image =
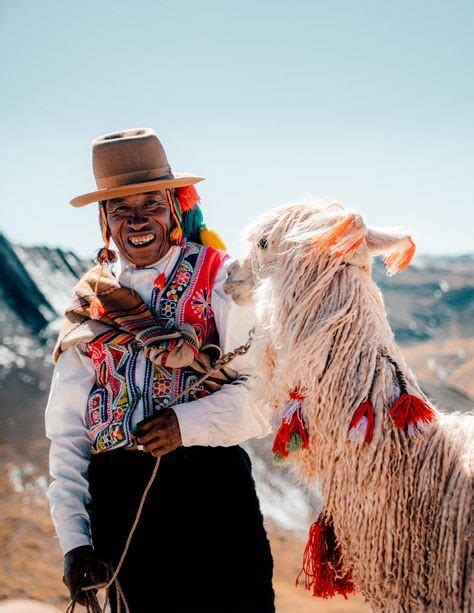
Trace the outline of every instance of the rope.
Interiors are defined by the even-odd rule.
[[[156,461],[151,475],[142,495],[134,521],[127,537],[126,542],[115,571],[107,564],[106,569],[110,577],[107,581],[103,583],[79,587],[66,609],[66,613],[73,613],[76,605],[78,596],[80,591],[85,592],[85,604],[87,613],[106,613],[106,609],[109,599],[109,593],[111,586],[115,584],[117,603],[117,613],[121,613],[123,604],[125,613],[131,613],[118,580],[118,576],[122,568],[135,532],[140,520],[147,497],[156,477],[161,459],[159,456]],[[212,368],[196,381],[178,394],[161,408],[169,408],[180,398],[194,389],[237,357],[247,354],[252,342],[254,329],[252,329],[246,343],[223,355],[215,362]],[[99,603],[95,592],[103,587],[106,592],[103,608]]]

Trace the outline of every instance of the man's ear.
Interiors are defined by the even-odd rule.
[[[410,235],[406,233],[396,230],[381,230],[369,228],[366,235],[366,240],[369,251],[373,256],[382,255],[386,268],[386,275],[391,276],[407,268],[415,254],[416,246]]]

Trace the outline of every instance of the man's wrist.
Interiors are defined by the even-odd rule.
[[[195,445],[206,446],[210,446],[210,425],[207,413],[200,398],[186,403],[178,404],[173,406],[178,422],[181,434],[182,445],[186,447]]]

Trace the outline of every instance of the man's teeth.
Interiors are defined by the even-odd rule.
[[[139,236],[130,237],[129,240],[133,245],[143,245],[148,243],[154,240],[155,236],[152,232],[148,234]]]

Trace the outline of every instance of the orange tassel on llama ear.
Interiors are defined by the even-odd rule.
[[[390,277],[408,267],[408,266],[412,260],[416,250],[416,246],[411,236],[407,236],[406,238],[395,251],[385,256],[383,260],[387,268],[387,275]]]
[[[360,216],[352,213],[346,216],[339,221],[322,232],[317,239],[317,245],[323,251],[329,252],[336,257],[340,257],[356,249],[361,244],[365,237],[366,228]]]

